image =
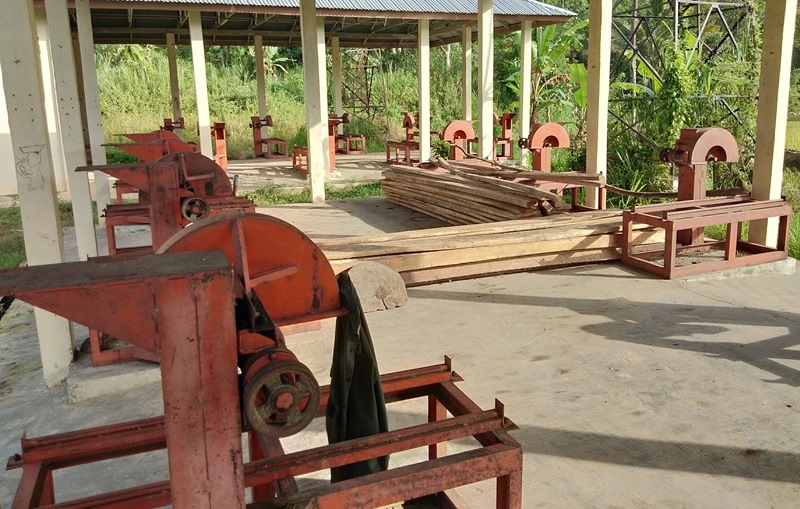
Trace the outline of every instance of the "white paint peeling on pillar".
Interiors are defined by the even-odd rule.
[[[172,32],[166,35],[166,43],[170,81],[172,116],[174,120],[179,119],[182,115],[180,95],[179,76],[177,62],[177,56],[175,36]],[[177,135],[183,136],[183,129],[175,129]]]
[[[331,40],[332,77],[334,108],[335,115],[339,116],[343,115],[343,100],[342,77],[342,57],[339,37],[333,36]],[[340,123],[337,128],[339,134],[343,134],[343,124]]]
[[[472,120],[472,73],[473,63],[472,40],[472,25],[466,25],[462,32],[462,114],[464,120]]]
[[[430,125],[431,110],[430,102],[430,22],[427,18],[418,20],[418,90],[419,120],[418,125],[419,133],[419,152],[420,162],[424,162],[429,161],[431,156]]]
[[[8,112],[6,106],[5,95],[2,89],[2,72],[0,69],[0,195],[13,195],[17,194],[17,189],[16,176],[10,130],[8,123]]]
[[[267,114],[265,80],[265,71],[263,37],[257,34],[254,38],[256,76],[257,88],[257,96],[258,116],[263,119]],[[262,127],[262,138],[264,135]]]
[[[66,0],[45,0],[56,91],[59,122],[61,129],[61,139],[70,191],[77,242],[78,254],[81,260],[98,255],[97,243],[88,176],[86,172],[75,172],[76,167],[87,165],[83,133],[83,128],[73,48]]]
[[[46,121],[46,126],[49,136],[56,189],[59,193],[69,191],[66,176],[66,166],[61,137],[61,128],[57,112],[57,103],[53,72],[53,61],[50,50],[50,39],[48,25],[45,10],[41,8],[34,9],[39,50]]]
[[[784,163],[784,157],[793,44],[797,6],[797,0],[769,0],[765,8],[762,54],[758,106],[757,128],[752,188],[753,198],[760,200],[778,199],[781,198]],[[777,217],[767,220],[754,221],[750,223],[749,239],[755,242],[773,246],[777,245],[778,225]]]
[[[480,156],[486,158],[494,158],[494,151],[493,128],[494,123],[493,96],[493,86],[494,82],[493,71],[494,66],[493,51],[493,39],[494,35],[493,18],[493,0],[478,0],[478,45],[479,55],[478,70],[479,78],[478,89],[479,125],[478,140]]]
[[[200,150],[203,155],[213,159],[213,152],[207,83],[205,52],[200,11],[189,11],[189,22],[192,56],[197,103]]]
[[[316,13],[315,0],[300,0],[300,19],[303,54],[304,89],[306,105],[307,144],[308,152],[308,164],[312,198],[313,202],[320,202],[325,200],[325,177],[330,170],[328,151],[327,122],[327,104],[324,39],[319,40],[320,36]]]
[[[527,137],[530,131],[532,87],[531,79],[532,65],[532,22],[528,21],[523,21],[521,26],[520,45],[521,56],[520,61],[520,88],[519,111],[519,121],[520,137]],[[520,162],[524,162],[528,156],[529,151],[524,148],[520,150]]]
[[[0,32],[0,65],[3,69],[3,86],[9,114],[9,121],[17,178],[27,261],[31,265],[63,262],[63,240],[59,217],[51,156],[45,118],[41,70],[36,42],[36,30],[32,3],[28,0],[6,0],[0,10],[0,23],[4,28]],[[73,355],[73,341],[69,321],[36,307],[34,310],[45,382],[50,387],[66,380]]]
[[[83,74],[79,39],[77,33],[72,33],[72,46],[74,58],[75,69],[78,91],[78,98],[80,107],[81,123],[83,127],[83,139],[84,147],[90,147],[90,141],[88,129],[88,122],[85,104],[85,89],[83,83]]]
[[[94,48],[93,33],[89,0],[75,0],[75,4],[80,51],[80,55],[84,96],[84,105],[86,113],[86,125],[90,142],[92,165],[103,165],[107,164],[106,154],[104,145],[104,137]],[[109,178],[104,172],[93,172],[95,187],[95,198],[98,212],[102,212],[111,200],[110,183]],[[105,225],[105,220],[100,213],[99,221],[100,225]]]
[[[611,43],[612,17],[612,1],[595,1],[590,3],[589,44],[588,52],[587,129],[587,146],[586,169],[587,173],[607,175],[607,138]],[[586,205],[590,207],[599,207],[597,190],[586,194]]]

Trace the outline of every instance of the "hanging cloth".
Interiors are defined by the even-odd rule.
[[[348,315],[337,317],[329,400],[326,409],[326,427],[329,444],[364,437],[388,431],[388,420],[374,347],[361,305],[350,276],[343,272],[338,278],[341,303],[348,311]],[[330,469],[332,483],[388,469],[389,455]]]

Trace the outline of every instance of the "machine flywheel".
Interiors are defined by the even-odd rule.
[[[316,416],[320,402],[320,391],[318,383],[309,369],[297,360],[280,359],[268,363],[254,372],[245,383],[243,402],[244,413],[250,426],[262,435],[274,438],[282,438],[290,436],[304,429]],[[250,375],[250,369],[246,375]]]

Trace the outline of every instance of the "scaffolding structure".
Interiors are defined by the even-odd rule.
[[[622,97],[611,98],[609,140],[628,135],[633,136],[655,148],[661,148],[639,127],[652,117],[656,105],[650,96],[642,91],[661,81],[667,67],[667,55],[662,41],[672,40],[676,49],[683,48],[687,66],[691,63],[698,73],[708,73],[714,60],[724,54],[741,61],[747,54],[747,46],[752,41],[753,0],[730,1],[672,0],[666,3],[652,0],[614,0],[612,15],[614,46],[611,63],[610,82],[619,84],[629,92]],[[719,93],[713,90],[704,90],[693,97],[696,108],[716,112],[716,125],[742,124],[738,113],[740,103],[745,97],[739,95]],[[620,103],[630,103],[624,109]]]
[[[383,88],[375,86],[380,76],[381,49],[350,48],[342,51],[343,97],[343,108],[353,116],[374,123],[376,115],[386,109],[385,91],[382,95],[378,91]]]

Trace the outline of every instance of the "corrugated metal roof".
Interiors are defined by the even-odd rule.
[[[385,12],[392,13],[414,13],[477,14],[477,0],[316,0],[317,8],[333,10]],[[267,8],[299,8],[299,0],[105,0],[109,2],[146,4],[151,3],[186,5],[233,6]],[[573,12],[533,0],[494,0],[495,15],[514,16],[547,16],[564,17],[575,16]]]
[[[329,0],[317,0],[316,4],[318,8],[325,9],[363,11],[412,12],[460,14],[477,14],[477,0]],[[569,16],[575,16],[573,12],[540,2],[528,0],[494,0],[494,9],[496,15]]]

